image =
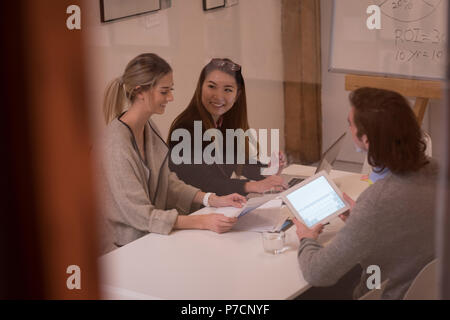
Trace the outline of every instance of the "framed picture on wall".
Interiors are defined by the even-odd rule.
[[[203,0],[203,10],[205,11],[214,9],[218,8],[225,7],[225,0]]]
[[[100,0],[101,22],[108,22],[113,21],[127,17],[139,15],[151,12],[161,10],[161,5],[160,0]]]

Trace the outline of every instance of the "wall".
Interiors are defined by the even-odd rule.
[[[186,106],[193,95],[201,68],[213,57],[229,57],[243,66],[242,70],[246,85],[250,127],[255,128],[280,128],[281,148],[283,148],[284,123],[283,100],[281,39],[281,2],[277,0],[241,0],[237,6],[207,12],[203,12],[201,0],[173,0],[171,8],[148,14],[107,23],[100,23],[100,11],[98,1],[86,0],[83,9],[84,29],[88,36],[89,68],[91,75],[90,92],[93,105],[98,106],[93,112],[93,125],[99,136],[105,127],[102,116],[101,107],[104,91],[108,81],[121,75],[128,61],[142,52],[155,52],[167,60],[174,70],[175,101],[169,104],[164,115],[153,117],[165,139],[172,121]]]
[[[141,52],[154,52],[159,54],[170,62],[174,70],[175,92],[175,101],[169,104],[165,114],[154,118],[165,139],[172,120],[183,110],[192,96],[201,68],[213,57],[229,57],[242,65],[246,83],[250,126],[254,128],[280,128],[281,148],[284,148],[284,118],[283,101],[281,35],[281,0],[241,0],[237,6],[204,13],[200,0],[172,0],[172,8],[157,12],[104,24],[100,23],[100,11],[98,1],[87,0],[83,8],[83,30],[88,33],[89,69],[91,73],[91,82],[89,88],[93,105],[98,107],[93,110],[93,125],[99,136],[104,127],[101,109],[104,90],[108,81],[120,75],[128,61]],[[332,10],[332,0],[321,0],[322,28],[322,78],[323,150],[327,149],[339,135],[347,129],[348,93],[344,89],[344,74],[328,73],[328,67]],[[433,155],[441,158],[444,142],[442,136],[443,102],[433,100],[424,120],[423,128],[430,133],[433,141]],[[340,160],[363,163],[364,155],[356,152],[351,139],[348,135],[339,156]]]
[[[350,93],[345,91],[345,83],[344,74],[334,73],[328,72],[332,14],[332,0],[321,0],[322,56],[322,102],[323,124],[323,149],[326,150],[341,133],[348,129],[347,120],[347,116],[349,108],[348,95]],[[422,128],[430,134],[433,142],[433,157],[442,158],[443,153],[442,149],[445,145],[445,141],[443,141],[443,123],[442,125],[444,103],[441,101],[432,100],[429,106],[424,119]],[[364,162],[364,155],[356,152],[352,140],[348,134],[346,140],[338,158],[340,160],[360,163]],[[410,100],[411,104],[414,102]]]

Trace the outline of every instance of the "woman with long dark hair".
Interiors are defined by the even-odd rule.
[[[195,163],[195,152],[201,151],[202,155],[197,155],[200,159],[209,143],[201,141],[201,150],[194,147],[195,143],[191,138],[189,163],[177,161],[174,157],[182,158],[186,155],[171,153],[170,169],[177,173],[178,177],[184,181],[199,188],[210,190],[218,194],[222,195],[234,192],[244,195],[252,192],[257,193],[263,193],[267,191],[281,191],[285,186],[282,179],[278,174],[267,177],[261,175],[262,165],[254,160],[251,154],[251,145],[257,153],[258,146],[252,145],[248,136],[243,139],[237,139],[237,145],[230,147],[231,141],[227,138],[227,130],[231,129],[237,132],[244,133],[249,129],[245,85],[240,66],[229,59],[222,59],[214,58],[202,70],[193,97],[186,108],[173,122],[169,131],[168,144],[172,149],[179,143],[174,139],[176,130],[187,130],[191,137],[195,137],[195,128],[196,124],[200,126],[202,132],[212,129],[217,129],[221,134],[223,138],[217,145],[216,152],[222,152],[223,163]],[[280,170],[284,165],[284,156],[280,153]],[[233,173],[248,178],[244,179],[232,178]],[[244,163],[240,163],[239,159],[244,159]]]

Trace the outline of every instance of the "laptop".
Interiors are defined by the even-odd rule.
[[[331,172],[333,164],[336,160],[347,132],[344,132],[322,155],[321,159],[317,168],[314,174],[324,171],[328,174]],[[290,179],[288,183],[289,188],[302,182],[307,178],[305,177],[295,177]]]

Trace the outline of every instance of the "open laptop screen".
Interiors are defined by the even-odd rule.
[[[315,173],[322,171],[326,171],[327,173],[331,172],[333,164],[336,160],[341,148],[343,142],[346,135],[345,131],[323,154],[320,161]],[[305,180],[305,178],[293,178],[288,181],[288,186],[291,187]]]
[[[346,132],[344,132],[325,152],[322,156],[321,160],[317,168],[316,173],[320,172],[320,171],[324,170],[328,173],[330,173],[332,166],[336,160],[339,153],[345,137],[346,136]]]

